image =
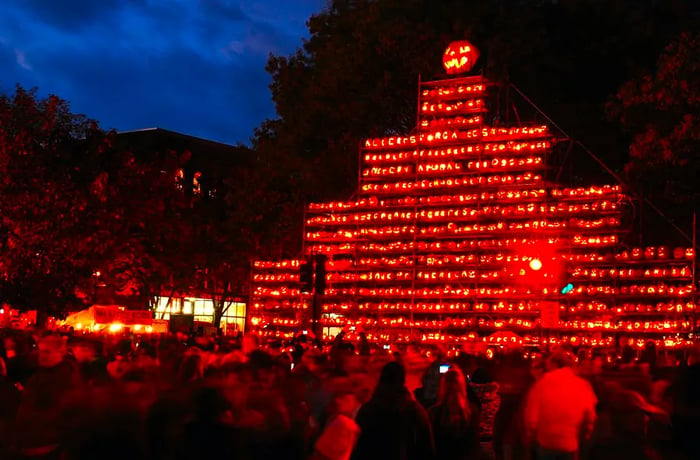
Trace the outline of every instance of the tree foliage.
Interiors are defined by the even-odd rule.
[[[604,102],[618,86],[650,65],[663,46],[683,28],[689,27],[691,1],[667,2],[628,0],[555,1],[533,0],[510,1],[346,0],[331,0],[325,9],[308,20],[310,38],[291,56],[270,56],[267,68],[272,77],[271,91],[278,118],[266,121],[255,131],[254,144],[263,160],[287,171],[281,175],[296,193],[290,219],[301,221],[302,203],[314,200],[346,199],[356,190],[358,149],[362,138],[408,132],[415,128],[418,79],[441,78],[440,58],[450,41],[467,38],[482,51],[481,69],[495,81],[512,81],[574,137],[588,145],[617,170],[625,162],[624,139],[604,117]],[[503,122],[503,114],[493,110],[489,123]]]
[[[88,158],[93,155],[98,156],[108,148],[108,140],[93,122],[84,117],[71,114],[67,103],[54,96],[38,101],[34,92],[18,88],[13,96],[0,96],[0,214],[2,229],[2,250],[0,258],[0,295],[3,301],[19,307],[59,310],[64,306],[76,302],[74,286],[92,278],[95,254],[101,253],[104,241],[92,224],[99,213],[95,205],[100,201],[96,192],[99,182],[99,173],[89,166],[95,163]]]
[[[700,206],[700,192],[696,181],[700,174],[700,34],[683,33],[667,47],[659,57],[655,71],[625,83],[608,105],[608,113],[611,118],[618,121],[632,138],[629,150],[629,161],[625,167],[626,176],[640,194],[650,199],[666,211],[667,216],[687,228],[693,212]]]
[[[102,208],[105,220],[99,222],[99,228],[109,235],[109,244],[101,258],[100,270],[101,276],[96,281],[113,293],[116,302],[137,305],[142,308],[152,304],[155,297],[167,292],[180,292],[187,288],[194,272],[192,264],[192,231],[190,217],[190,199],[177,187],[176,172],[183,160],[173,151],[155,152],[143,159],[132,152],[115,147],[110,156],[111,168],[102,173]]]
[[[192,208],[191,220],[194,237],[190,245],[194,248],[192,260],[197,270],[193,280],[214,303],[215,322],[217,326],[236,298],[247,297],[251,262],[262,257],[280,258],[285,236],[291,234],[283,217],[286,213],[284,200],[279,200],[279,192],[274,190],[275,175],[256,159],[249,159],[245,165],[238,165],[221,175],[226,178],[217,185],[217,193],[212,196],[203,196],[195,201]]]
[[[74,150],[74,138],[93,136],[89,121],[69,114],[66,106],[54,97],[38,103],[32,93],[19,88],[14,97],[0,96],[0,215],[2,255],[0,259],[0,271],[2,278],[0,294],[5,302],[24,303],[28,301],[44,303],[55,297],[63,301],[70,301],[72,294],[69,279],[91,274],[86,254],[71,236],[86,207],[85,198],[75,186],[73,178],[81,178],[88,184],[91,178],[83,176],[80,170],[72,171],[68,168],[47,168],[44,163],[47,159],[58,165],[70,163],[65,153],[66,147]],[[51,290],[36,291],[35,286],[49,285]],[[48,235],[58,244],[46,245]],[[70,265],[66,266],[64,260],[71,260]]]
[[[633,137],[629,151],[631,160],[625,165],[629,178],[648,192],[659,190],[669,202],[680,204],[691,202],[697,205],[698,193],[696,179],[700,170],[700,54],[700,34],[693,35],[685,33],[665,49],[658,61],[656,71],[625,83],[608,107],[610,115],[619,121]]]
[[[101,131],[96,122],[70,112],[68,103],[55,96],[39,100],[34,92],[18,87],[14,94],[0,96],[0,254],[0,300],[15,307],[56,314],[94,300],[98,285],[107,284],[119,293],[145,297],[152,292],[155,277],[164,271],[163,265],[172,263],[164,257],[182,242],[183,230],[176,225],[184,201],[173,185],[175,160],[144,162],[127,151],[121,151],[115,147],[114,134]]]
[[[219,153],[190,151],[186,148],[146,145],[129,141],[114,132],[102,132],[95,121],[71,113],[68,103],[55,96],[40,100],[34,92],[18,87],[13,95],[0,96],[0,301],[22,309],[38,309],[45,313],[55,314],[98,301],[140,308],[153,307],[156,296],[204,295],[214,300],[217,324],[235,297],[247,295],[250,261],[261,256],[278,257],[286,235],[292,234],[284,217],[289,200],[296,192],[282,174],[254,158],[250,149],[220,149]],[[202,188],[193,189],[193,170],[181,177],[183,169],[209,167],[200,178]],[[206,141],[195,140],[203,150],[209,147]],[[228,157],[239,154],[246,159]]]

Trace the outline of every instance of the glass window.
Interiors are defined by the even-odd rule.
[[[342,327],[332,326],[330,327],[323,327],[323,336],[328,338],[331,339],[338,335],[343,329]]]
[[[194,314],[197,315],[206,315],[213,316],[214,312],[214,305],[212,300],[208,299],[195,299]]]
[[[178,169],[176,172],[175,183],[176,181],[176,187],[181,190],[183,187],[184,180],[185,174],[183,169]]]
[[[201,179],[202,173],[198,171],[194,174],[193,183],[193,193],[198,195],[201,191]]]
[[[168,297],[159,296],[157,297],[155,311],[157,319],[162,315],[167,315],[168,319],[170,314],[177,314],[181,312],[182,308],[182,299],[176,298],[169,299]],[[170,299],[170,305],[167,304]]]
[[[224,334],[231,335],[245,331],[246,304],[242,302],[233,302],[229,307],[222,319],[221,324]]]
[[[214,303],[211,299],[197,298],[174,298],[170,301],[170,305],[168,308],[168,297],[157,297],[155,310],[157,319],[169,320],[172,314],[181,314],[194,315],[194,320],[200,322],[213,323],[214,317]],[[242,302],[232,302],[227,310],[221,320],[221,326],[225,334],[234,334],[245,329],[246,307],[246,303]]]

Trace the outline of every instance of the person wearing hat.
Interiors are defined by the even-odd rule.
[[[576,459],[579,451],[579,438],[582,433],[585,440],[590,439],[596,417],[595,410],[597,399],[590,384],[575,374],[573,368],[575,360],[572,354],[564,350],[555,350],[548,359],[546,367],[548,371],[540,380],[536,382],[527,398],[525,412],[525,428],[528,442],[538,450],[538,459]]]

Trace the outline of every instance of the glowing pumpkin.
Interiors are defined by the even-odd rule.
[[[453,42],[448,46],[443,55],[443,66],[448,74],[455,74],[464,73],[470,71],[474,66],[479,57],[479,53],[477,49],[467,41],[456,41],[458,42]]]

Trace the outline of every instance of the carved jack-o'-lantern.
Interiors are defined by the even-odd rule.
[[[467,41],[457,41],[451,43],[444,52],[443,57],[443,66],[448,74],[456,74],[468,72],[473,68],[479,56],[479,51]]]

